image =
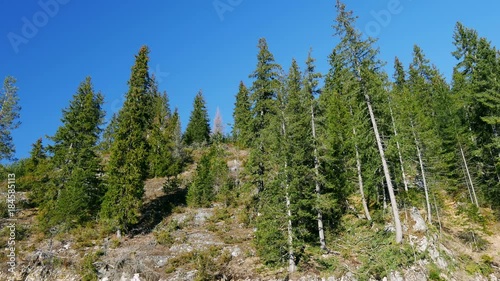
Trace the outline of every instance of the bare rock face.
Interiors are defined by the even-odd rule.
[[[416,207],[413,207],[410,212],[411,217],[415,223],[413,227],[413,230],[416,232],[424,232],[428,229],[427,228],[425,221],[421,215],[419,211]]]

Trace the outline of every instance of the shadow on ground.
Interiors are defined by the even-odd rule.
[[[142,211],[142,215],[141,219],[137,225],[135,225],[130,234],[133,236],[141,234],[147,234],[151,233],[154,228],[166,217],[171,214],[173,208],[177,206],[186,206],[186,201],[187,189],[182,189],[180,188],[159,197],[144,205]]]

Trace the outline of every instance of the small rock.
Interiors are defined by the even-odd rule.
[[[425,221],[422,217],[419,211],[416,207],[413,207],[410,212],[410,214],[412,218],[415,222],[415,225],[413,226],[413,230],[417,232],[424,232],[428,229],[427,228]]]
[[[428,249],[429,243],[426,236],[425,236],[419,241],[418,246],[418,248],[417,248],[419,252],[423,252]]]
[[[403,277],[401,275],[398,271],[394,271],[389,274],[389,281],[404,281]]]

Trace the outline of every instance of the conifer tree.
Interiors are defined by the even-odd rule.
[[[53,175],[52,166],[46,152],[46,148],[43,146],[42,137],[32,144],[32,149],[30,152],[30,156],[26,164],[26,172],[25,179],[27,183],[27,188],[30,192],[28,197],[35,206],[43,208],[43,205],[50,200],[57,197],[57,191],[50,179]]]
[[[227,206],[227,198],[230,187],[226,185],[229,183],[229,177],[228,168],[224,158],[224,152],[219,139],[212,143],[209,148],[202,156],[197,166],[193,181],[188,189],[187,202],[190,206],[197,207],[208,207],[218,198],[222,199]],[[220,196],[222,192],[226,193]]]
[[[199,144],[203,144],[208,142],[210,137],[210,129],[209,120],[204,98],[201,89],[194,99],[193,108],[186,130],[183,136],[183,140],[186,145]]]
[[[363,40],[360,33],[354,28],[355,20],[350,11],[346,11],[344,4],[337,0],[337,11],[338,13],[335,27],[336,35],[340,36],[341,41],[336,47],[338,55],[342,56],[348,66],[359,84],[359,96],[363,97],[369,114],[373,132],[379,153],[386,185],[391,203],[396,234],[396,243],[402,242],[402,230],[397,203],[390,173],[382,141],[381,135],[372,104],[372,100],[385,91],[382,87],[384,77],[380,70],[380,62],[376,58],[378,51],[371,46],[375,41],[371,38]]]
[[[171,133],[172,148],[171,154],[172,152],[173,163],[169,167],[167,175],[170,176],[176,176],[181,173],[187,157],[184,148],[182,140],[182,136],[180,119],[177,108],[175,108],[171,118],[168,123],[168,127],[167,131]]]
[[[317,199],[316,205],[317,213],[318,235],[321,249],[326,251],[326,244],[324,231],[323,212],[319,206],[319,201],[321,197],[323,181],[320,175],[320,161],[318,149],[319,143],[317,132],[317,106],[316,95],[320,94],[320,90],[318,88],[318,79],[321,78],[321,74],[316,72],[314,63],[315,61],[312,55],[312,50],[310,50],[306,63],[306,69],[304,75],[303,90],[305,95],[305,105],[309,106],[310,124],[310,134],[312,144],[310,148],[313,152],[314,170],[314,179],[315,191]]]
[[[251,127],[252,123],[251,106],[249,99],[249,92],[242,80],[239,86],[239,90],[236,96],[236,100],[233,115],[234,121],[233,132],[233,137],[235,141],[244,147],[248,147],[251,143]]]
[[[397,113],[394,112],[394,108],[398,106],[396,103],[405,86],[406,80],[406,74],[403,66],[399,59],[396,56],[394,64],[395,69],[394,78],[395,80],[391,95],[389,98],[389,107],[392,129],[394,135],[392,139],[396,144],[396,148],[401,172],[402,181],[405,191],[408,192],[408,182],[407,175],[404,158],[403,157],[403,150],[401,146],[402,141],[401,136],[398,132],[399,124],[400,123],[396,124]]]
[[[11,131],[19,127],[20,123],[18,120],[19,118],[20,107],[18,104],[17,87],[15,86],[16,80],[10,76],[5,78],[2,89],[0,89],[0,160],[7,159],[12,159],[15,149],[11,135]]]
[[[261,38],[258,45],[259,52],[257,56],[257,68],[249,77],[255,79],[250,90],[251,116],[252,114],[251,132],[252,138],[250,155],[247,168],[249,168],[253,183],[259,192],[264,190],[266,174],[269,170],[270,161],[268,152],[270,148],[270,139],[268,138],[271,128],[271,121],[277,116],[277,109],[276,100],[277,92],[280,86],[280,75],[281,67],[275,63],[273,54],[269,51],[266,39]]]
[[[173,163],[172,154],[173,145],[172,132],[168,125],[171,119],[171,115],[169,101],[166,92],[162,94],[159,93],[157,83],[154,77],[152,77],[150,93],[153,98],[152,119],[151,127],[148,134],[148,143],[150,148],[148,161],[149,165],[149,177],[162,177],[167,175],[169,167]]]
[[[214,181],[214,175],[211,170],[212,165],[213,151],[209,150],[207,153],[203,154],[197,166],[195,174],[193,181],[189,187],[187,197],[187,202],[190,206],[197,207],[209,207],[214,199],[215,198],[215,194],[213,185]]]
[[[144,181],[147,177],[148,169],[147,163],[149,147],[147,139],[147,132],[151,125],[153,98],[150,94],[150,78],[148,72],[149,51],[148,47],[142,46],[136,58],[132,71],[130,79],[128,83],[129,87],[123,107],[119,112],[117,126],[111,151],[111,155],[107,169],[107,191],[104,197],[100,214],[101,218],[119,231],[128,229],[138,221],[142,204],[142,197],[144,193]]]
[[[282,231],[288,224],[284,190],[282,184],[286,182],[286,178],[282,168],[283,163],[281,154],[280,135],[282,131],[281,126],[281,114],[279,114],[278,92],[283,89],[283,75],[281,75],[281,68],[275,63],[274,58],[268,48],[267,41],[263,38],[259,40],[256,70],[249,76],[254,79],[250,91],[250,97],[252,121],[251,126],[251,132],[252,140],[250,146],[250,155],[246,166],[249,176],[250,183],[255,190],[255,202],[252,207],[257,211],[257,217],[255,223],[257,229],[255,241],[258,254],[266,264],[280,264],[287,260],[289,249],[286,236]],[[281,167],[275,167],[278,162]]]
[[[103,97],[100,93],[95,93],[89,77],[81,83],[68,108],[63,111],[62,125],[51,139],[55,143],[49,148],[53,154],[52,160],[55,169],[60,170],[54,176],[53,180],[58,190],[58,194],[54,203],[54,208],[49,209],[43,220],[47,223],[46,226],[61,224],[63,228],[73,227],[95,217],[98,211],[103,191],[101,180],[98,176],[102,169],[100,165],[100,159],[97,155],[97,146],[101,131],[100,126],[104,117],[104,113],[102,109]]]
[[[117,129],[118,120],[117,119],[118,115],[114,112],[113,114],[105,129],[104,130],[102,140],[100,144],[100,149],[104,152],[109,152],[111,148],[114,141],[114,136]]]

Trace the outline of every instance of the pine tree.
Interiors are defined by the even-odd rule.
[[[346,11],[344,4],[337,0],[337,9],[338,13],[335,27],[336,35],[340,36],[341,41],[337,47],[338,54],[342,56],[354,75],[359,84],[359,95],[364,98],[369,115],[378,150],[382,164],[383,172],[392,207],[394,223],[396,231],[396,243],[402,242],[402,230],[397,203],[390,173],[382,142],[381,133],[378,128],[378,124],[375,115],[372,104],[372,100],[386,90],[381,87],[383,84],[383,74],[379,71],[381,63],[376,58],[378,51],[372,47],[374,40],[370,38],[366,40],[362,40],[360,32],[354,28],[355,20],[350,11]]]
[[[314,63],[315,61],[312,57],[312,50],[310,50],[306,63],[306,70],[304,74],[303,90],[305,94],[305,105],[309,106],[310,124],[310,134],[312,145],[310,148],[313,152],[314,174],[314,179],[315,191],[317,199],[316,205],[317,213],[318,235],[321,249],[326,251],[326,244],[324,231],[323,212],[319,206],[319,201],[321,197],[323,181],[320,175],[320,166],[321,166],[318,149],[319,145],[317,131],[317,106],[316,95],[320,94],[320,90],[318,88],[318,79],[321,78],[321,74],[316,72]]]
[[[188,189],[187,199],[186,199],[189,206],[198,207],[209,207],[215,198],[215,192],[213,187],[215,176],[211,171],[212,165],[213,152],[214,151],[210,150],[204,154],[203,154],[197,166],[196,170],[195,175],[191,184]]]
[[[173,161],[172,153],[173,145],[172,132],[167,124],[170,122],[171,116],[170,107],[168,97],[166,93],[161,94],[159,93],[157,83],[154,77],[151,78],[151,87],[150,91],[153,98],[152,119],[151,127],[148,134],[148,143],[150,148],[148,161],[149,165],[149,177],[162,177],[167,175],[169,167]]]
[[[471,76],[471,88],[475,105],[473,113],[474,123],[472,128],[475,134],[475,141],[478,146],[480,155],[480,166],[479,170],[481,177],[480,177],[486,197],[492,205],[496,207],[500,206],[499,202],[500,194],[500,139],[499,135],[500,119],[500,56],[498,52],[486,38],[480,38],[477,45],[477,55],[476,66]]]
[[[173,159],[173,163],[169,167],[167,175],[170,176],[176,176],[181,173],[182,170],[187,159],[182,140],[182,136],[180,118],[176,107],[168,123],[168,127],[167,131],[171,132],[171,139],[172,143],[171,152]]]
[[[49,210],[43,219],[47,226],[62,224],[62,228],[74,227],[95,217],[98,211],[103,191],[101,180],[98,175],[101,171],[100,159],[97,155],[97,146],[101,131],[100,127],[104,116],[102,109],[103,97],[100,93],[95,93],[89,77],[81,83],[68,108],[63,111],[62,125],[51,139],[55,143],[49,148],[53,154],[52,160],[55,169],[59,170],[53,179],[58,189],[58,195],[55,199],[54,208]]]
[[[355,184],[349,184],[357,182],[357,188],[360,192],[362,203],[366,218],[370,218],[365,195],[366,187],[373,185],[373,180],[368,176],[375,173],[367,164],[369,160],[375,159],[371,142],[365,141],[371,138],[370,130],[364,107],[364,101],[356,97],[359,90],[356,80],[353,74],[345,65],[343,58],[334,50],[330,56],[330,63],[331,67],[325,81],[325,86],[320,97],[320,108],[322,112],[321,143],[323,143],[322,160],[326,189],[324,198],[320,202],[330,208],[330,216],[337,217],[343,213],[343,203],[346,199],[355,189]]]
[[[286,181],[286,175],[283,171],[283,158],[280,141],[280,136],[282,132],[282,116],[279,112],[278,92],[283,90],[283,75],[281,75],[281,68],[275,63],[274,58],[268,48],[267,41],[263,38],[259,40],[256,70],[249,76],[254,79],[250,92],[251,113],[252,117],[251,130],[250,156],[246,166],[251,186],[256,189],[253,206],[257,213],[255,224],[257,229],[255,241],[258,254],[265,264],[280,264],[289,258],[289,244],[285,235],[282,230],[287,227],[288,223],[283,185]]]
[[[111,148],[114,141],[114,136],[117,129],[118,120],[117,119],[118,115],[114,112],[113,114],[105,129],[104,128],[103,136],[102,140],[100,144],[100,149],[105,153],[109,152]]]
[[[186,145],[199,144],[203,144],[208,142],[210,137],[210,129],[209,120],[204,98],[201,89],[194,99],[193,108],[186,130],[183,136],[183,140]]]
[[[216,140],[202,156],[197,166],[195,174],[192,182],[188,189],[187,202],[190,206],[197,207],[209,207],[218,198],[222,199],[227,207],[228,203],[228,198],[231,187],[228,186],[229,180],[229,172],[228,167],[224,159],[224,151],[220,140]]]
[[[123,107],[119,112],[116,132],[107,169],[107,191],[104,197],[100,214],[101,218],[120,231],[127,230],[138,221],[142,204],[142,197],[144,193],[144,181],[147,177],[148,167],[147,163],[149,147],[147,139],[147,131],[151,127],[153,98],[150,94],[150,80],[148,72],[149,51],[148,47],[143,46],[136,57],[135,63],[132,69],[131,77],[128,83],[129,87]]]
[[[456,142],[458,158],[455,169],[462,171],[464,179],[463,184],[467,187],[471,203],[480,206],[476,195],[476,181],[479,177],[479,172],[477,166],[479,151],[475,137],[476,133],[473,128],[477,128],[476,124],[479,120],[475,114],[476,109],[480,104],[475,99],[472,87],[472,75],[476,68],[478,43],[479,39],[476,31],[465,27],[458,21],[453,37],[454,43],[457,49],[451,54],[459,61],[454,68],[452,86],[452,95],[454,103],[450,114],[458,118],[453,123],[453,131],[452,135],[456,137]]]
[[[251,143],[251,132],[252,128],[251,127],[252,123],[251,106],[249,99],[249,92],[245,84],[241,81],[239,86],[239,90],[236,96],[235,106],[233,114],[234,123],[233,130],[233,137],[237,143],[244,147],[248,147]]]
[[[18,120],[19,118],[20,107],[18,104],[17,88],[15,85],[16,82],[15,78],[9,76],[5,78],[3,87],[0,91],[0,160],[7,159],[12,159],[15,151],[11,131],[19,127],[20,123]]]
[[[255,79],[250,90],[251,116],[252,114],[251,132],[252,138],[250,155],[247,168],[248,167],[252,176],[252,181],[258,192],[264,190],[266,174],[269,169],[270,160],[267,156],[269,151],[270,145],[268,135],[271,131],[271,122],[277,114],[276,96],[280,85],[279,79],[280,75],[281,67],[275,63],[274,57],[268,48],[267,42],[264,38],[260,38],[258,46],[259,50],[257,57],[257,68],[249,77]]]
[[[403,185],[406,192],[408,192],[408,176],[406,171],[405,162],[403,156],[403,150],[401,146],[402,140],[400,134],[398,134],[399,129],[399,124],[396,123],[397,113],[394,112],[394,108],[397,107],[397,103],[399,96],[403,90],[405,86],[406,80],[406,74],[403,66],[399,59],[396,56],[394,64],[395,71],[394,76],[395,82],[389,98],[389,108],[392,128],[394,136],[391,140],[395,143],[401,172],[401,176]]]
[[[26,172],[25,179],[27,183],[26,189],[30,191],[28,197],[35,206],[43,208],[44,204],[54,198],[56,198],[57,190],[50,179],[53,175],[53,171],[52,166],[46,152],[46,148],[43,146],[42,137],[32,144],[32,149],[30,152],[30,156],[26,164]]]

